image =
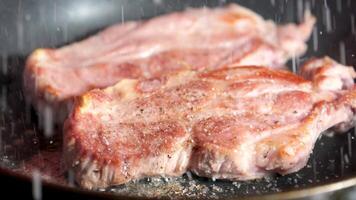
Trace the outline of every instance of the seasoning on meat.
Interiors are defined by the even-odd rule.
[[[306,64],[302,71],[309,80],[287,71],[251,66],[245,66],[226,68],[205,72],[198,72],[190,70],[184,70],[156,79],[125,79],[110,88],[92,90],[78,99],[71,114],[65,125],[64,144],[64,156],[67,169],[73,169],[78,183],[84,188],[103,188],[111,185],[122,184],[135,179],[152,176],[178,176],[189,170],[198,175],[215,179],[246,180],[259,178],[274,173],[287,174],[298,170],[305,166],[314,145],[321,132],[336,125],[351,124],[356,106],[356,92],[353,82],[356,74],[353,68],[340,65],[328,58],[314,60]],[[320,78],[335,80],[330,84],[320,84]]]

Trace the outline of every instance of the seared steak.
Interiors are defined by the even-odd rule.
[[[354,70],[350,67],[342,66],[328,58],[308,62],[303,71],[310,81],[287,71],[250,66],[224,68],[207,72],[184,70],[159,78],[145,79],[125,79],[106,89],[95,89],[78,98],[71,114],[65,125],[64,144],[64,158],[67,169],[73,169],[78,183],[84,188],[100,188],[125,183],[131,180],[149,176],[178,176],[189,170],[200,176],[236,180],[254,179],[273,173],[285,174],[297,171],[304,166],[320,133],[333,126],[349,122],[353,119],[356,102],[356,91],[353,86]],[[334,80],[327,85],[320,85],[319,77]],[[335,73],[324,73],[329,70]]]
[[[183,12],[169,14],[146,21],[132,22],[114,25],[89,38],[58,49],[37,49],[28,58],[24,74],[24,87],[28,98],[42,114],[46,108],[56,111],[55,119],[59,116],[66,117],[66,103],[71,101],[73,97],[78,96],[91,89],[107,87],[124,78],[137,78],[141,77],[150,78],[185,68],[196,70],[209,68],[214,69],[233,63],[240,65],[264,65],[272,67],[281,67],[291,56],[298,56],[304,53],[306,49],[305,43],[311,32],[315,19],[307,15],[304,23],[298,25],[290,24],[283,26],[277,26],[271,21],[265,21],[258,14],[234,4],[224,8],[207,9],[189,9]],[[62,116],[59,111],[64,112]]]

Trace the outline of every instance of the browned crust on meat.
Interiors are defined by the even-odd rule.
[[[251,79],[269,79],[278,81],[278,80],[291,83],[294,84],[300,84],[307,83],[308,81],[297,75],[288,71],[284,70],[270,70],[267,68],[259,66],[236,66],[234,67],[227,67],[220,70],[215,70],[206,72],[199,75],[202,78],[211,78],[223,80],[228,80],[230,75],[228,72],[234,70],[241,70],[239,71],[245,70],[249,72],[245,73],[237,74],[233,77],[235,78],[244,79],[244,80]]]
[[[335,125],[351,120],[356,104],[355,87],[333,93],[329,91],[313,90],[312,82],[286,71],[253,66],[230,67],[207,72],[181,71],[157,78],[149,79],[124,79],[114,86],[103,90],[95,89],[78,98],[71,114],[65,125],[65,137],[64,141],[65,159],[67,167],[75,170],[79,184],[88,188],[105,187],[109,185],[125,183],[130,180],[153,175],[179,175],[188,169],[201,176],[235,180],[244,180],[257,178],[276,172],[282,174],[295,172],[304,166],[320,132]],[[343,73],[350,73],[345,66],[338,65],[333,67]],[[150,167],[158,165],[159,171]],[[174,161],[170,164],[170,156]],[[345,76],[340,74],[340,79]]]

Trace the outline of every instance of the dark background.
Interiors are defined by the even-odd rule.
[[[341,38],[347,38],[352,31],[351,22],[351,15],[355,15],[356,2],[352,0],[250,0],[237,0],[233,1],[217,0],[103,0],[54,0],[50,1],[46,0],[29,0],[25,1],[17,0],[0,0],[0,52],[4,55],[26,55],[35,48],[42,47],[55,47],[79,39],[90,33],[94,33],[102,28],[115,23],[130,20],[146,19],[161,14],[174,11],[181,10],[188,7],[218,6],[232,2],[236,2],[254,10],[265,18],[270,19],[278,23],[293,22],[299,21],[305,7],[310,7],[313,14],[318,17],[317,31],[322,34],[318,36],[318,48],[316,54],[321,55],[326,54],[331,44],[339,42]],[[327,19],[329,15],[330,20]]]
[[[271,19],[277,23],[298,22],[302,19],[304,9],[308,6],[317,18],[317,26],[309,42],[308,52],[300,58],[296,58],[297,65],[312,56],[328,55],[341,62],[350,65],[356,65],[356,32],[355,27],[356,1],[352,0],[244,0],[237,1],[211,0],[115,0],[29,0],[25,1],[17,0],[0,0],[0,146],[0,166],[5,169],[14,168],[14,163],[18,163],[25,159],[34,152],[46,146],[48,141],[39,139],[37,145],[31,144],[32,140],[37,139],[30,130],[36,130],[36,117],[25,105],[21,89],[21,76],[26,56],[37,47],[58,47],[86,37],[111,24],[134,20],[146,19],[161,14],[184,9],[188,7],[212,7],[235,2],[252,9],[267,19]],[[294,183],[295,174],[276,178],[274,189],[266,188],[267,182],[261,182],[243,183],[239,191],[218,194],[219,197],[236,197],[280,191],[296,190],[313,186],[323,185],[356,176],[356,149],[351,147],[356,146],[354,130],[349,133],[332,137],[323,137],[318,143],[307,167],[299,173],[301,177],[298,183]],[[4,198],[8,193],[14,198],[19,196],[32,197],[32,187],[30,179],[20,178],[0,168],[0,190]],[[52,199],[64,196],[71,198],[85,197],[71,191],[63,190],[59,188],[46,186],[42,191],[44,197]],[[353,199],[353,190],[344,190],[337,193],[328,193],[320,198],[343,199]],[[223,187],[229,187],[230,182],[218,182]],[[197,179],[202,184],[210,184],[209,180]],[[347,163],[344,159],[345,155],[349,158]],[[84,196],[86,197],[97,198],[93,196]],[[37,130],[40,134],[41,130]]]

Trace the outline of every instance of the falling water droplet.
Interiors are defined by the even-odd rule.
[[[188,178],[189,181],[193,180],[192,175],[190,171],[187,171],[186,174]]]
[[[332,30],[331,16],[330,9],[327,4],[325,0],[324,3],[323,12],[324,16],[323,14],[324,18],[323,18],[324,20],[323,21],[327,32],[330,33]]]
[[[332,16],[332,30],[336,30],[336,16]]]
[[[296,73],[297,69],[297,63],[296,58],[297,60],[296,56],[293,56],[292,59],[292,69],[293,73]]]
[[[1,58],[2,56],[2,64],[1,62],[2,68],[2,74],[6,76],[8,71],[8,68],[7,57],[6,53],[2,53]]]
[[[336,4],[337,10],[340,14],[342,11],[342,4],[341,0],[336,0]]]
[[[318,49],[318,32],[317,27],[314,27],[312,35],[313,41],[313,50],[316,52]]]
[[[316,162],[314,157],[312,160],[313,177],[314,182],[316,179],[316,172],[317,174],[316,166]]]
[[[161,5],[162,4],[162,0],[153,0],[153,3],[157,5]]]
[[[310,1],[306,1],[305,4],[305,8],[304,9],[309,12],[311,13],[311,8]],[[303,16],[304,18],[304,15]]]
[[[352,34],[355,34],[356,33],[355,24],[355,15],[351,14],[351,30]]]
[[[311,2],[313,9],[315,6],[315,0],[312,0]]]
[[[274,7],[275,5],[275,0],[270,0],[272,6]]]
[[[303,17],[303,8],[304,10],[303,5],[303,1],[297,1],[297,16],[299,21],[302,21]]]
[[[347,135],[348,137],[348,153],[350,158],[352,158],[352,143],[351,139],[352,140],[350,131]]]
[[[55,24],[57,21],[57,5],[55,1],[53,5],[54,6],[53,13],[53,17]]]
[[[221,6],[225,4],[226,2],[226,0],[219,0],[219,5]]]
[[[3,153],[3,148],[2,135],[2,131],[3,131],[0,127],[0,154],[2,157]]]
[[[33,199],[37,200],[41,200],[42,198],[42,189],[41,176],[39,171],[38,170],[34,170],[32,176],[32,193]]]
[[[30,14],[25,14],[25,19],[26,21],[30,21],[31,19],[32,18]]]
[[[346,165],[348,165],[350,161],[348,155],[346,154],[344,154],[344,160]]]
[[[341,176],[343,176],[344,172],[344,152],[342,151],[344,151],[343,147],[340,147],[340,161],[341,167],[340,165],[341,171]]]
[[[69,169],[71,170],[68,170],[68,182],[69,186],[72,186],[73,188],[74,184],[74,174],[73,170]]]
[[[278,4],[281,6],[279,6],[280,10],[280,12],[282,15],[285,11],[285,5],[283,5],[283,3]]]
[[[0,103],[1,109],[0,109],[3,113],[7,108],[7,100],[6,102],[7,98],[7,87],[6,89],[5,85],[2,86],[1,96],[0,100],[2,101]]]
[[[68,40],[68,26],[69,25],[65,24],[63,26],[62,33],[63,35],[63,39],[66,43]]]
[[[340,63],[344,65],[346,64],[346,59],[345,46],[344,42],[341,41],[339,44],[339,51],[340,55],[339,53],[340,59]]]
[[[17,35],[17,46],[18,50],[22,51],[24,46],[24,34],[23,17],[23,12],[21,0],[18,5],[18,12],[16,25]]]
[[[44,133],[46,137],[51,137],[53,134],[53,111],[49,106],[45,106],[44,110],[44,114],[43,118],[44,122]]]
[[[121,20],[123,24],[125,20],[124,15],[124,6],[121,6]]]

